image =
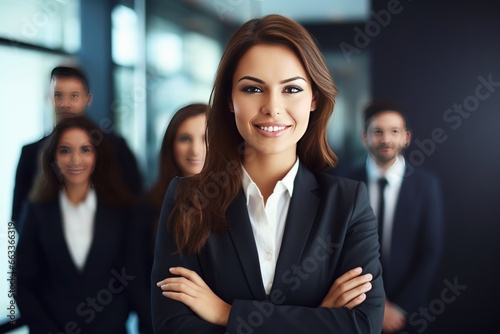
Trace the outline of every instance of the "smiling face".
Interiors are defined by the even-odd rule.
[[[240,60],[233,76],[231,109],[234,113],[238,131],[245,141],[247,148],[251,147],[257,155],[279,155],[289,161],[295,162],[297,143],[303,136],[307,128],[311,111],[315,109],[316,104],[310,79],[299,59],[292,50],[287,47],[279,45],[257,45],[250,48]]]
[[[74,77],[67,77],[59,76],[53,78],[51,82],[51,88],[53,91],[53,104],[57,122],[64,118],[82,115],[84,114],[86,109],[91,104],[91,95],[86,91],[82,82],[78,79]]]
[[[90,178],[95,166],[96,158],[95,150],[87,134],[84,130],[77,128],[71,128],[62,133],[57,146],[56,155],[56,162],[64,181],[65,186],[89,186],[91,182]]]
[[[409,131],[407,131],[403,117],[399,113],[392,111],[385,111],[372,116],[372,117],[366,131],[363,134],[363,140],[371,156],[380,167],[386,168],[392,165],[398,156],[409,143],[410,137]]]
[[[174,143],[174,153],[176,162],[182,173],[182,176],[191,176],[200,173],[204,165],[206,153],[205,135],[206,121],[206,116],[202,114],[194,117],[187,118],[178,128]]]

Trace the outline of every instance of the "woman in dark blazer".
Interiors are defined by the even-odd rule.
[[[334,106],[336,89],[320,51],[307,31],[297,23],[281,16],[270,15],[246,23],[234,33],[224,53],[216,75],[207,122],[207,135],[210,152],[202,172],[194,177],[174,179],[169,187],[161,214],[152,273],[152,310],[154,331],[159,333],[381,333],[385,295],[382,283],[375,218],[369,204],[366,187],[361,183],[327,175],[321,172],[338,162],[326,139],[326,128]]]
[[[18,225],[19,241],[17,249],[18,283],[17,301],[22,317],[28,325],[31,333],[126,333],[125,324],[131,310],[139,313],[141,332],[151,332],[150,313],[142,259],[143,246],[137,237],[139,229],[134,221],[132,197],[120,183],[115,172],[112,155],[103,138],[102,133],[93,122],[82,116],[66,118],[59,122],[46,142],[42,156],[42,172],[33,189],[30,202],[24,210]]]

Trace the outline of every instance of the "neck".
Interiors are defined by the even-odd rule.
[[[72,204],[77,205],[84,201],[87,195],[90,188],[90,184],[76,185],[72,185],[66,184],[65,187],[66,196]]]
[[[379,161],[374,159],[375,162],[378,168],[383,175],[384,175],[391,166],[393,166],[397,159],[397,157],[394,158],[388,161]]]
[[[268,198],[272,194],[277,182],[283,179],[293,166],[296,161],[297,157],[294,151],[294,154],[290,154],[286,156],[280,155],[275,155],[255,156],[244,161],[243,166],[249,175],[256,184],[260,191],[264,199],[264,203],[266,203]]]

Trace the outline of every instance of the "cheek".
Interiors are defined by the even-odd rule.
[[[186,153],[187,149],[187,145],[180,143],[175,143],[174,146],[174,154],[176,162],[179,163],[179,161]]]

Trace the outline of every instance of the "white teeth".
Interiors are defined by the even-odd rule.
[[[283,126],[271,126],[267,127],[263,126],[259,126],[259,128],[265,131],[272,132],[280,131],[285,129],[287,127]]]

